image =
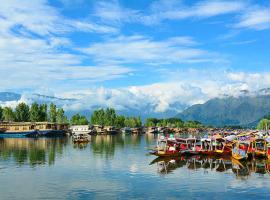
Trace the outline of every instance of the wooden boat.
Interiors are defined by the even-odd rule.
[[[156,150],[155,150],[149,153],[160,157],[178,156],[180,155],[179,146],[178,142],[173,138],[166,138],[163,136],[161,136],[158,140]]]
[[[106,134],[111,135],[119,134],[118,133],[118,129],[117,131],[116,127],[112,126],[106,126],[104,127]]]
[[[270,143],[268,143],[266,147],[267,158],[270,163]]]
[[[132,129],[129,127],[125,127],[121,129],[121,132],[124,134],[132,134]]]
[[[146,133],[149,134],[158,134],[158,131],[157,127],[148,127]]]
[[[255,157],[258,157],[263,158],[267,157],[267,144],[265,139],[255,139],[252,143],[252,151],[254,152],[252,152]]]
[[[72,137],[73,142],[76,143],[86,143],[90,141],[89,136],[88,134],[82,133],[75,133]]]
[[[237,160],[247,160],[249,156],[249,151],[251,144],[251,142],[247,140],[248,141],[242,141],[238,140],[234,142],[232,146],[232,157]]]
[[[176,140],[179,144],[180,149],[180,153],[185,154],[190,154],[195,155],[200,153],[201,147],[201,141],[199,139],[193,138],[186,138],[188,139],[182,138],[177,138]]]
[[[212,144],[212,146],[214,153],[218,155],[225,154],[231,154],[232,150],[231,149],[231,145],[225,140],[227,139],[225,139],[219,135],[213,138],[213,140],[214,140]]]
[[[211,138],[202,138],[201,141],[201,146],[200,153],[206,155],[212,155],[214,153],[212,147],[212,142]]]
[[[81,134],[79,133],[84,134],[90,134],[91,132],[92,131],[90,126],[88,125],[73,125],[75,126],[71,126],[70,129],[73,135],[74,134]]]
[[[5,132],[7,130],[4,128],[0,128],[0,134]]]

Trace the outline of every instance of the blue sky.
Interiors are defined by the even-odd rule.
[[[164,0],[147,1],[143,0],[115,1],[71,0],[23,0],[0,0],[0,72],[1,76],[0,85],[0,91],[11,91],[23,93],[38,93],[64,97],[74,97],[86,100],[92,105],[112,106],[121,108],[126,107],[138,107],[136,101],[144,101],[152,106],[156,112],[163,112],[172,109],[180,110],[185,105],[191,105],[197,103],[202,103],[211,98],[226,95],[238,95],[243,90],[255,91],[270,86],[269,54],[270,50],[270,1],[228,1],[222,0],[210,1]],[[176,104],[182,105],[177,108]],[[76,104],[75,108],[81,107]]]

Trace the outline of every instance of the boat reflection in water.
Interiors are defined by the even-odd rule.
[[[64,137],[59,138],[49,138],[51,139],[43,138],[27,138],[29,139],[21,138],[0,138],[0,160],[13,160],[19,165],[28,164],[32,166],[48,163],[48,166],[54,164],[56,157],[62,155],[64,146],[66,146],[68,138]]]
[[[212,171],[219,172],[226,172],[230,173],[230,172],[235,174],[237,178],[248,178],[252,173],[265,174],[267,173],[270,174],[270,163],[266,160],[259,160],[259,159],[248,161],[243,161],[241,162],[230,157],[225,157],[219,158],[211,156],[204,156],[198,155],[193,157],[181,156],[172,158],[164,157],[165,158],[159,157],[153,160],[150,165],[156,164],[158,173],[163,174],[168,174],[174,171],[179,168],[185,168],[191,170],[203,170],[207,173]]]

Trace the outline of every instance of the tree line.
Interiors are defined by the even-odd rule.
[[[262,119],[260,120],[257,126],[257,129],[260,130],[268,130],[266,131],[270,130],[270,116],[268,116],[270,115],[266,116]]]
[[[138,127],[142,126],[142,122],[140,117],[126,117],[122,115],[117,115],[115,109],[111,108],[106,108],[108,109],[103,109],[95,110],[91,116],[91,123],[95,125],[110,126],[114,126],[119,128],[124,127],[132,127],[130,128]]]
[[[30,106],[24,103],[20,103],[13,109],[10,107],[6,107],[2,108],[0,105],[0,121],[17,122],[45,122],[49,121],[50,122],[63,123],[67,123],[68,121],[67,117],[64,112],[63,108],[57,108],[55,104],[51,103],[48,108],[47,104],[40,104],[34,103]]]
[[[162,127],[179,128],[199,128],[206,127],[203,124],[197,121],[184,121],[178,118],[172,118],[162,119],[152,118],[148,118],[146,121],[145,125],[148,127],[157,126]]]
[[[106,126],[114,126],[118,128],[124,127],[128,127],[132,128],[136,127],[140,127],[143,125],[142,121],[140,117],[127,117],[116,113],[115,109],[111,108],[101,109],[95,110],[92,114],[89,119],[85,116],[80,114],[76,114],[72,116],[69,121],[63,108],[58,108],[54,103],[49,104],[51,105],[34,103],[30,105],[30,106],[24,103],[20,103],[13,109],[10,107],[6,107],[2,108],[0,105],[0,121],[31,122],[47,122],[66,123],[70,123],[70,125],[89,125],[87,124]],[[144,125],[148,127],[154,126],[158,126],[176,128],[200,128],[205,126],[197,121],[184,121],[178,118],[159,119],[155,118],[148,118]]]

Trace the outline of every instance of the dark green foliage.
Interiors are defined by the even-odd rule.
[[[117,128],[125,127],[125,118],[126,120],[125,116],[119,115],[121,116],[117,116],[116,118],[115,125]]]
[[[52,102],[50,105],[49,116],[50,123],[51,122],[56,122],[57,113],[56,104],[55,106]]]
[[[91,123],[95,125],[105,125],[105,113],[103,109],[98,109],[100,110],[95,110],[91,116]]]
[[[56,117],[56,122],[61,124],[62,123],[67,123],[68,121],[66,115],[65,117],[65,113],[63,109],[64,108],[60,108],[57,110]]]
[[[0,121],[4,120],[3,119],[3,109],[0,105]]]
[[[267,130],[267,132],[270,128],[270,116],[268,115],[265,116],[261,119],[257,125],[257,129],[260,130]]]
[[[43,104],[39,105],[39,120],[42,122],[48,121],[47,104]]]
[[[13,108],[8,107],[4,107],[3,112],[3,120],[6,121],[15,121],[15,114],[12,109]]]
[[[15,120],[18,122],[28,122],[30,119],[30,110],[28,105],[24,103],[20,103],[16,106],[15,111]]]
[[[79,114],[75,114],[77,115],[73,115],[70,121],[70,124],[73,125],[88,125],[89,123],[86,117]]]
[[[188,121],[184,123],[184,127],[189,128],[200,128],[204,126],[200,123],[201,122],[196,121]]]
[[[105,109],[101,109],[94,111],[91,117],[91,123],[94,125],[117,126],[116,127],[120,128],[125,126],[130,127],[138,127],[142,125],[141,119],[140,118],[132,117],[118,116],[113,108],[109,108]]]
[[[48,121],[48,119],[47,104],[41,104],[33,103],[29,109],[28,105],[24,103],[19,103],[16,107],[14,112],[11,107],[5,107],[4,109],[0,109],[0,113],[2,117],[1,119],[4,121],[28,122],[43,122]],[[64,111],[61,107],[57,110],[55,105],[51,103],[50,108],[50,119],[52,119],[52,122],[65,123],[69,122],[68,121]]]
[[[172,127],[175,127],[180,128],[184,127],[184,122],[180,119],[176,118],[160,119],[152,118],[148,118],[146,121],[146,125],[147,127],[154,126]]]
[[[36,122],[40,121],[39,105],[37,103],[33,103],[31,106],[30,111],[30,121],[32,122]]]
[[[124,125],[127,127],[133,128],[138,127],[140,127],[142,124],[140,117],[127,117],[126,119],[125,117]]]

